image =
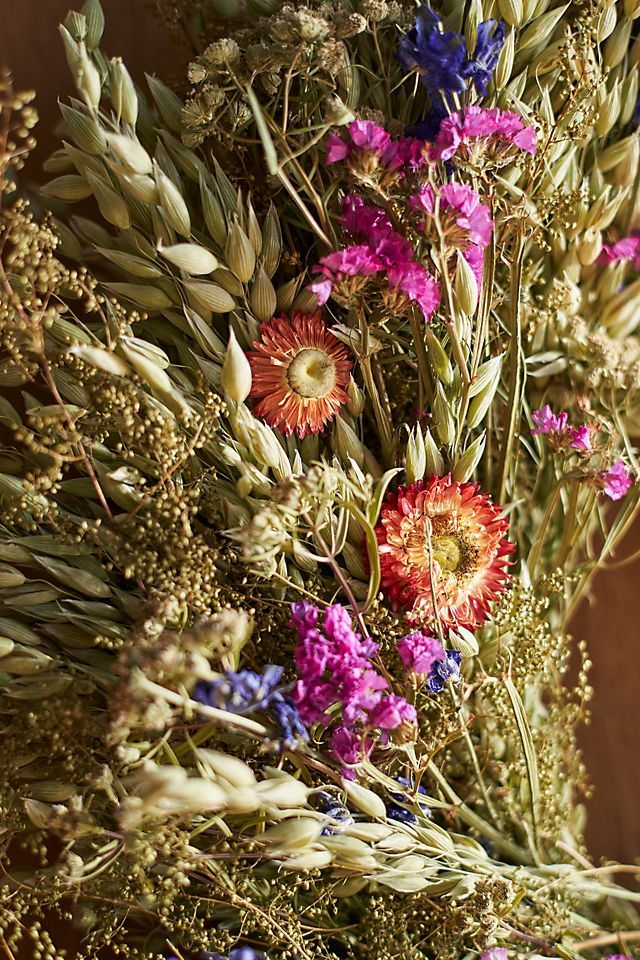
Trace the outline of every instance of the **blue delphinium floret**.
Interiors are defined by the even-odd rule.
[[[479,24],[477,31],[477,38],[473,56],[465,61],[462,68],[463,76],[472,81],[478,93],[484,96],[498,61],[505,39],[504,23],[500,21],[488,20]]]
[[[466,92],[471,84],[479,95],[485,95],[505,40],[505,29],[502,21],[488,20],[479,24],[473,55],[467,50],[464,36],[454,31],[444,30],[442,19],[426,4],[422,4],[417,12],[415,26],[400,39],[396,56],[400,64],[407,72],[415,70],[419,73],[421,81],[428,91],[431,102],[430,112],[424,120],[409,130],[410,135],[430,140],[435,139],[442,119],[457,107],[456,97]]]
[[[269,708],[269,714],[274,720],[279,728],[281,735],[281,747],[289,749],[293,749],[299,742],[309,742],[309,734],[299,715],[298,707],[291,698],[281,693],[276,693],[271,700]]]
[[[404,794],[392,794],[392,802],[386,803],[386,810],[388,818],[410,825],[417,823],[417,818],[415,814],[404,806],[402,804],[409,802],[410,798]],[[404,777],[395,777],[397,782],[408,789],[415,790],[410,780]],[[428,807],[420,802],[419,807],[425,816],[429,816],[429,812]],[[418,794],[427,795],[427,791],[420,785],[417,790]]]
[[[277,692],[284,670],[283,666],[269,665],[260,674],[250,670],[229,671],[222,677],[211,680],[202,680],[197,683],[193,692],[193,698],[203,704],[237,714],[244,714],[259,709],[266,709]]]
[[[448,681],[457,682],[460,678],[460,666],[462,659],[462,655],[459,651],[453,650],[445,650],[445,659],[440,659],[433,664],[427,682],[428,689],[433,693],[440,693],[444,688]]]
[[[431,94],[463,93],[467,87],[463,69],[467,56],[464,37],[456,32],[443,30],[441,19],[424,3],[418,11],[414,28],[402,37],[399,43],[397,55],[400,64],[406,71],[417,70],[423,83]]]

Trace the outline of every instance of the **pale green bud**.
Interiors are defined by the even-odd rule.
[[[625,156],[618,165],[614,168],[613,175],[613,179],[616,185],[623,188],[631,188],[635,183],[638,172],[640,157],[640,145],[637,135],[633,140]]]
[[[486,433],[484,430],[470,445],[454,464],[452,470],[452,475],[453,479],[459,482],[466,482],[471,478],[481,458],[484,451],[486,440]]]
[[[227,227],[226,220],[223,209],[217,197],[201,177],[200,182],[200,191],[203,214],[208,232],[213,239],[220,247],[224,248],[227,237]]]
[[[360,388],[351,376],[349,382],[347,389],[348,399],[345,405],[347,412],[354,418],[359,417],[363,411],[365,403],[365,396],[364,391]]]
[[[141,203],[147,205],[156,205],[159,201],[159,196],[156,182],[149,176],[138,174],[125,172],[125,168],[113,166],[112,168],[118,179],[120,186],[124,193]]]
[[[467,50],[473,50],[476,44],[478,27],[484,18],[480,0],[472,0],[467,6],[467,13],[464,24],[464,33]]]
[[[424,443],[426,461],[425,476],[431,476],[435,475],[440,476],[444,474],[444,460],[435,442],[429,429],[427,428],[424,433],[423,439]]]
[[[183,104],[175,94],[158,79],[149,75],[146,75],[147,82],[157,107],[164,122],[171,131],[180,135],[182,132],[182,114]]]
[[[88,181],[101,213],[105,220],[122,230],[128,229],[130,225],[130,216],[126,202],[112,187],[107,185],[104,180],[87,172]]]
[[[153,164],[155,181],[158,187],[161,208],[168,225],[182,236],[187,237],[191,234],[191,225],[189,211],[182,195],[174,183],[160,168],[154,160]]]
[[[60,104],[60,109],[63,115],[65,122],[74,141],[79,148],[92,156],[98,156],[104,154],[107,149],[107,141],[95,119],[65,104]]]
[[[225,248],[225,257],[227,265],[241,283],[247,283],[251,278],[255,269],[256,259],[255,250],[249,238],[240,226],[236,217],[229,232]]]
[[[631,35],[632,21],[625,19],[619,22],[611,35],[606,42],[604,47],[603,58],[604,65],[611,70],[620,64],[627,52]]]
[[[405,459],[405,470],[407,483],[411,484],[423,478],[425,474],[427,462],[426,452],[424,440],[420,427],[416,426],[411,432],[408,437]]]
[[[499,384],[503,357],[503,354],[487,361],[481,365],[470,389],[471,400],[467,415],[467,426],[471,429],[478,426],[484,418],[494,397]]]
[[[56,178],[45,185],[42,189],[42,193],[48,196],[63,200],[69,202],[79,202],[93,195],[91,187],[83,177],[71,174],[67,174]]]
[[[510,80],[513,68],[515,52],[515,30],[511,29],[507,33],[503,47],[500,53],[495,73],[495,82],[497,90],[502,90]],[[520,0],[512,0],[512,2],[520,2]]]
[[[349,574],[359,580],[366,581],[369,579],[365,569],[363,558],[362,550],[347,542],[344,546],[342,552],[345,564]]]
[[[336,420],[332,438],[332,445],[335,452],[342,461],[346,462],[351,459],[362,469],[365,462],[365,448],[355,432],[349,424],[340,416]]]
[[[276,308],[276,292],[272,283],[262,265],[258,263],[254,280],[250,294],[250,303],[252,311],[256,319],[260,322],[266,322],[274,315]]]
[[[120,58],[113,58],[110,63],[111,91],[111,101],[118,118],[128,124],[135,125],[138,115],[138,98],[133,81],[126,67]]]
[[[369,816],[381,819],[386,819],[386,809],[383,801],[377,794],[355,782],[344,780],[342,782],[343,788],[350,802],[360,810]]]
[[[470,317],[474,315],[477,308],[478,300],[478,285],[473,270],[465,258],[462,254],[458,254],[454,284],[454,290],[458,303],[463,314]]]
[[[79,51],[79,58],[75,70],[75,78],[77,87],[89,107],[94,111],[99,106],[102,86],[99,71],[88,55],[86,50],[84,44],[80,44]]]
[[[476,656],[479,652],[479,644],[474,634],[465,627],[457,626],[455,631],[451,630],[449,634],[449,645],[454,649],[459,651],[465,657],[471,657]]]
[[[133,173],[145,175],[151,173],[153,169],[153,164],[150,156],[138,141],[132,137],[119,134],[107,134],[106,137],[109,147],[114,155]]]
[[[603,9],[598,16],[597,23],[596,34],[598,42],[603,43],[612,33],[615,28],[617,20],[616,4],[611,4]]]
[[[612,89],[608,91],[602,87],[599,93],[598,115],[594,125],[596,131],[599,136],[605,136],[613,127],[618,119],[620,111],[621,101],[620,87],[616,80]]]
[[[498,0],[498,8],[502,19],[511,26],[518,27],[522,25],[524,17],[524,13],[522,0]]]
[[[584,266],[588,266],[594,263],[598,258],[602,250],[603,242],[601,231],[590,229],[585,231],[577,244],[577,250],[580,263]]]
[[[262,244],[260,260],[263,267],[268,277],[273,277],[279,263],[282,249],[282,237],[279,219],[275,206],[272,203],[265,218],[262,229]]]
[[[432,412],[433,420],[436,433],[441,442],[447,445],[452,444],[455,438],[455,424],[450,405],[446,398],[440,383],[436,383],[436,392]]]
[[[638,74],[638,68],[634,67],[628,74],[624,80],[622,86],[620,121],[621,125],[626,125],[631,119],[637,102],[639,81]]]
[[[205,275],[211,273],[218,268],[218,262],[215,256],[206,248],[196,244],[182,243],[166,247],[158,245],[158,251],[162,257],[180,269],[193,276]]]
[[[105,23],[105,18],[99,0],[87,0],[82,9],[86,24],[86,34],[85,39],[88,50],[94,50],[99,44],[103,34]]]
[[[439,380],[448,386],[453,383],[453,369],[451,363],[447,354],[440,342],[433,332],[430,326],[426,325],[424,331],[429,361]]]
[[[232,296],[219,285],[211,282],[203,281],[189,281],[184,284],[186,290],[197,306],[215,313],[223,313],[228,312],[235,308],[235,302]]]
[[[348,107],[338,95],[334,95],[327,98],[325,102],[325,122],[333,126],[337,126],[349,124],[355,119],[355,115],[352,110]]]
[[[224,393],[236,403],[241,404],[249,395],[252,383],[251,367],[245,353],[238,343],[235,334],[231,328],[223,363],[221,377],[221,386]]]

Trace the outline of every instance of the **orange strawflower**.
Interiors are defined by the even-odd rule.
[[[455,629],[458,625],[474,630],[488,619],[491,603],[506,586],[508,559],[515,545],[505,538],[508,522],[500,507],[492,503],[487,494],[480,492],[479,484],[454,482],[450,476],[434,477],[427,481],[420,481],[389,495],[382,508],[380,520],[376,528],[382,571],[381,588],[394,607],[406,610],[410,622],[434,623],[434,599],[443,627]]]
[[[296,311],[290,316],[275,317],[261,326],[261,341],[253,344],[254,350],[248,354],[253,379],[250,396],[255,400],[254,412],[272,426],[283,430],[288,436],[294,432],[302,439],[308,434],[317,433],[334,418],[348,398],[346,390],[352,365],[347,348],[327,329],[319,313],[311,314]]]

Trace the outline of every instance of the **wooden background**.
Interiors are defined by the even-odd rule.
[[[640,585],[640,559],[616,569],[602,571],[596,582],[594,595],[580,610],[573,626],[574,635],[587,638],[594,665],[591,678],[596,691],[591,725],[583,730],[582,741],[595,792],[589,803],[588,838],[592,854],[629,862],[640,856],[640,725],[638,717],[640,698],[640,611],[635,607],[636,591]],[[34,179],[40,177],[38,166],[51,150],[55,139],[51,131],[58,117],[57,99],[74,92],[56,29],[73,0],[0,0],[0,67],[11,68],[19,88],[35,88],[41,121],[38,131],[39,145],[29,170]],[[163,76],[181,76],[189,54],[168,36],[145,0],[102,0],[107,20],[103,49],[111,55],[121,55],[137,81],[142,81],[144,72],[155,72]],[[618,560],[640,550],[640,525],[622,546]]]

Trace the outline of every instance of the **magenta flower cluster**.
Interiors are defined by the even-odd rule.
[[[445,658],[445,651],[443,646],[437,638],[423,633],[418,630],[402,638],[397,645],[398,653],[403,664],[410,672],[422,675],[428,675],[436,662]]]
[[[640,235],[632,235],[623,238],[612,244],[604,244],[598,259],[598,263],[602,265],[606,265],[610,263],[632,261],[635,269],[640,270]]]
[[[440,294],[438,285],[425,268],[414,260],[414,251],[410,242],[394,229],[386,213],[379,208],[368,205],[357,195],[349,195],[345,198],[341,223],[346,234],[357,242],[322,258],[316,270],[323,278],[311,284],[310,289],[316,294],[319,305],[325,304],[331,294],[334,284],[347,276],[369,276],[384,271],[390,289],[404,294],[408,300],[417,302],[427,323],[440,303]]]
[[[482,281],[483,259],[482,249],[489,244],[494,226],[489,208],[482,203],[478,194],[469,186],[456,182],[449,182],[441,186],[437,193],[431,185],[427,185],[411,197],[409,202],[412,209],[426,214],[429,219],[435,216],[437,204],[438,215],[445,233],[447,233],[447,220],[451,220],[455,229],[450,233],[451,246],[458,247],[473,270],[479,288]],[[428,222],[423,225],[428,230]]]
[[[355,120],[347,126],[348,140],[342,139],[337,133],[332,133],[328,139],[326,161],[328,165],[341,161],[349,160],[366,164],[370,163],[387,171],[399,171],[416,170],[426,162],[423,142],[415,138],[404,137],[394,140],[386,130],[374,122],[366,120]]]
[[[445,117],[442,121],[430,155],[431,160],[450,161],[463,147],[500,148],[505,150],[513,147],[535,155],[537,136],[534,127],[525,124],[521,117],[516,113],[495,108],[483,108],[476,106],[470,106]]]
[[[588,426],[582,425],[575,427],[569,425],[567,412],[561,412],[556,415],[547,403],[542,408],[532,411],[532,420],[537,426],[530,431],[533,435],[544,434],[553,434],[563,445],[567,444],[577,450],[587,451],[591,449],[591,434]]]
[[[355,632],[349,612],[340,603],[326,607],[320,626],[320,613],[317,607],[305,601],[292,604],[291,624],[296,630],[299,638],[295,653],[298,680],[294,690],[294,699],[303,722],[307,725],[318,723],[326,727],[333,725],[330,746],[335,757],[348,767],[342,772],[349,777],[354,774],[347,768],[360,762],[371,750],[373,743],[371,737],[376,731],[384,743],[388,731],[416,721],[416,709],[399,695],[387,692],[388,684],[371,663],[379,645]]]
[[[568,415],[565,411],[556,414],[548,404],[532,412],[532,419],[537,426],[531,430],[531,434],[548,434],[552,436],[556,447],[567,445],[581,451],[588,451],[592,449],[590,428],[585,425],[574,427],[569,424]],[[627,493],[634,481],[621,459],[617,459],[608,469],[600,471],[595,478],[596,484],[612,500],[622,499]]]

